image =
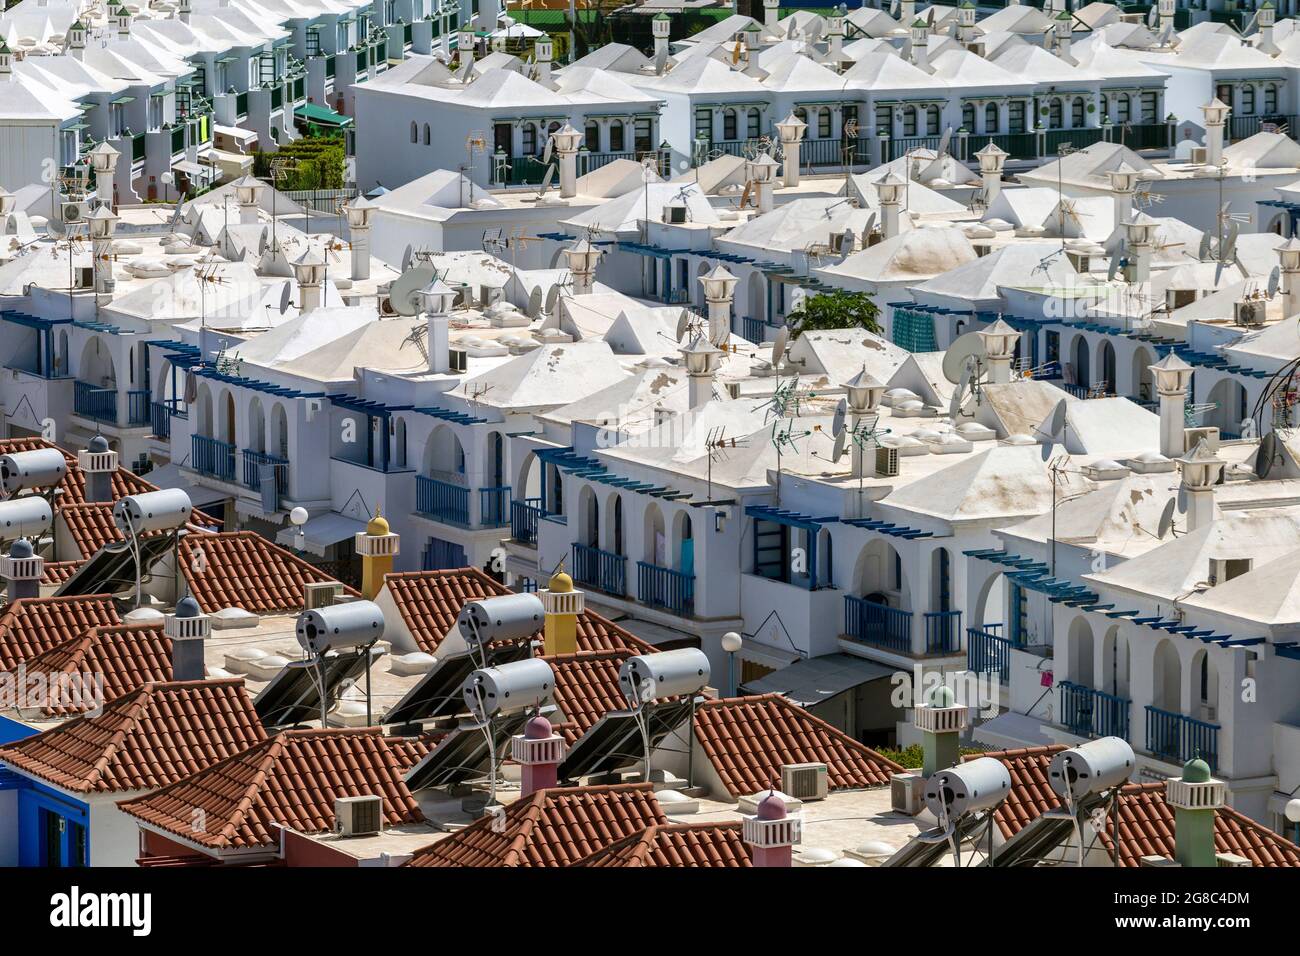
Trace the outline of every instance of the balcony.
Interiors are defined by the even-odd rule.
[[[572,547],[573,568],[575,581],[585,587],[597,589],[611,595],[621,597],[626,594],[626,557],[591,546],[574,543]]]
[[[763,320],[750,317],[751,316],[742,316],[742,336],[748,341],[754,344],[760,344],[764,341],[767,325]]]
[[[961,650],[961,611],[928,612],[924,614],[926,641],[925,653],[930,654],[955,654]]]
[[[511,505],[511,536],[514,541],[521,544],[534,545],[537,539],[538,521],[542,513],[541,498],[529,498],[522,500],[512,500]]]
[[[1162,150],[1171,148],[1170,137],[1171,127],[1166,123],[1128,123],[1117,125],[1112,133],[1112,140],[1134,150]]]
[[[479,489],[480,503],[480,526],[486,528],[503,527],[511,523],[511,486],[498,486]]]
[[[233,483],[235,479],[235,448],[233,444],[202,435],[192,435],[191,467],[200,473],[220,480]]]
[[[849,639],[861,643],[907,654],[911,653],[911,625],[912,613],[846,594],[844,606],[844,633]]]
[[[1104,131],[1099,127],[1077,127],[1072,129],[1053,129],[1045,130],[1043,134],[1043,156],[1048,157],[1054,157],[1058,154],[1062,146],[1068,145],[1077,150],[1085,148],[1102,140]]]
[[[1196,757],[1206,760],[1212,771],[1217,770],[1218,740],[1219,725],[1214,724],[1159,709],[1148,705],[1146,709],[1146,739],[1148,753],[1179,766]]]
[[[649,606],[664,609],[678,615],[688,615],[694,612],[694,576],[642,561],[638,565],[638,600]]]
[[[469,488],[425,476],[416,476],[416,511],[421,515],[444,523],[466,527],[470,525],[469,510]]]
[[[74,399],[74,411],[78,415],[95,421],[117,425],[117,392],[115,388],[105,388],[93,386],[89,383],[77,380],[75,384]]]
[[[973,158],[978,151],[984,148],[987,144],[992,143],[1009,154],[1008,159],[1016,159],[1027,160],[1036,159],[1038,155],[1038,137],[1036,133],[1010,133],[1008,134],[970,134],[967,140],[968,159]]]
[[[1113,736],[1129,741],[1131,700],[1068,681],[1060,682],[1061,722],[1070,732],[1078,736],[1091,738]]]
[[[1003,686],[1009,682],[1010,654],[1013,644],[1011,640],[992,631],[1002,625],[986,625],[983,629],[967,628],[967,648],[968,668],[977,673],[986,673],[997,672]]]
[[[243,485],[255,492],[260,492],[262,483],[262,466],[268,465],[273,467],[277,495],[282,496],[287,494],[289,463],[286,459],[249,449],[242,449],[243,467]]]
[[[1229,122],[1230,141],[1236,142],[1266,130],[1281,132],[1284,126],[1293,140],[1300,126],[1300,117],[1282,114],[1269,114],[1257,116],[1231,116]]]

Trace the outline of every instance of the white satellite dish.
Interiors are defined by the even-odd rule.
[[[1039,434],[1046,439],[1042,446],[1042,452],[1043,460],[1046,461],[1051,457],[1052,447],[1065,428],[1067,411],[1067,400],[1063,398],[1057,402],[1052,411],[1036,429]]]
[[[526,314],[528,318],[534,320],[538,318],[542,309],[542,295],[540,287],[535,287],[530,294],[526,309]]]
[[[1163,539],[1168,535],[1172,528],[1174,518],[1176,503],[1175,499],[1171,497],[1162,510],[1157,529],[1157,537]]]
[[[950,400],[949,411],[949,418],[955,423],[960,415],[965,400],[966,392],[970,388],[976,371],[973,358],[969,358],[962,373],[961,378],[954,389]]]
[[[279,312],[283,315],[287,312],[292,303],[292,284],[286,281],[282,286]]]
[[[841,459],[846,449],[847,443],[847,432],[841,430],[836,436],[834,442],[834,446],[832,450],[832,461],[837,462]]]
[[[773,343],[770,360],[773,367],[778,369],[784,356],[789,336],[789,330],[786,328],[781,328],[777,332]]]
[[[833,418],[832,429],[832,433],[838,439],[844,432],[848,407],[846,398],[841,398],[836,407]]]
[[[662,48],[656,51],[655,60],[655,71],[656,75],[661,75],[665,72],[669,54],[667,48]]]
[[[1270,272],[1268,279],[1267,290],[1267,295],[1269,299],[1273,298],[1276,294],[1279,288],[1280,282],[1280,270],[1278,266],[1274,266]]]
[[[966,370],[967,359],[973,357],[978,368],[982,368],[987,363],[987,354],[983,341],[977,332],[969,332],[958,337],[945,352],[942,364],[942,370],[946,379],[953,384],[961,382]]]
[[[675,335],[675,341],[680,343],[687,332],[691,321],[691,315],[687,310],[683,309],[676,324]]]
[[[404,251],[401,261],[401,268],[404,273],[411,268],[414,251],[413,246],[408,243]]]
[[[267,248],[267,233],[265,228],[259,233],[258,252],[258,256],[260,257],[266,254]]]
[[[546,140],[543,155],[541,161],[543,165],[549,165],[553,154],[554,144],[554,134],[551,134]]]
[[[456,79],[463,84],[467,81],[473,67],[473,60],[468,58],[459,68],[456,75]]]
[[[1211,257],[1211,237],[1209,233],[1203,233],[1199,246],[1198,253],[1198,257],[1200,261],[1208,261]]]
[[[548,166],[538,189],[539,194],[544,194],[551,185],[556,171],[556,167],[553,163]]]
[[[547,315],[554,314],[559,295],[559,285],[554,285],[547,291],[545,302],[545,311]]]
[[[420,312],[418,293],[436,279],[436,271],[432,265],[423,265],[407,269],[390,285],[389,296],[390,307],[399,315],[412,316]]]

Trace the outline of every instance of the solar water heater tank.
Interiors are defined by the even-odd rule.
[[[188,494],[180,489],[172,488],[138,494],[118,499],[113,506],[113,517],[115,525],[124,535],[173,530],[182,526],[188,521],[192,511],[192,505]]]
[[[6,500],[0,500],[0,539],[8,540],[42,534],[52,523],[52,513],[51,506],[45,498],[32,495]]]
[[[458,629],[469,646],[498,641],[522,640],[534,634],[543,626],[544,610],[541,600],[534,593],[518,593],[492,597],[470,602],[464,605],[458,617]]]
[[[383,636],[385,624],[383,614],[378,605],[370,601],[353,601],[304,611],[297,618],[296,635],[299,643],[309,655],[319,656],[332,649],[367,645]]]
[[[1048,768],[1048,781],[1054,792],[1064,800],[1069,796],[1073,803],[1091,794],[1112,788],[1127,781],[1133,771],[1135,759],[1132,747],[1121,738],[1112,736],[1093,740],[1054,755]]]
[[[11,496],[24,489],[53,487],[61,481],[67,472],[67,462],[62,452],[54,447],[0,455],[0,487],[6,496]]]
[[[643,701],[697,693],[709,683],[710,667],[707,656],[698,648],[680,648],[673,650],[630,657],[621,666],[619,674],[620,689],[628,701]]]
[[[508,715],[545,702],[551,698],[554,685],[554,675],[548,663],[540,658],[527,659],[475,670],[462,685],[462,692],[470,713],[481,722],[500,715]]]
[[[984,756],[935,773],[926,781],[925,792],[926,808],[939,819],[945,809],[950,820],[975,812],[992,808],[1002,801],[1010,791],[1011,779],[1007,767],[995,758]]]

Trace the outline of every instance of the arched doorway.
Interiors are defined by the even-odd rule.
[[[1088,342],[1085,336],[1080,335],[1075,338],[1072,349],[1072,363],[1074,367],[1074,380],[1077,385],[1087,388],[1092,383]]]
[[[1100,689],[1115,696],[1126,698],[1130,696],[1130,650],[1128,638],[1120,630],[1119,625],[1114,625],[1108,629],[1102,644],[1102,671],[1099,682]]]
[[[1068,638],[1068,663],[1070,680],[1074,683],[1090,688],[1094,688],[1094,674],[1093,657],[1094,651],[1092,630],[1085,616],[1080,615],[1074,619],[1070,626]]]
[[[272,429],[271,433],[273,453],[279,457],[287,460],[289,456],[289,446],[287,416],[283,406],[277,403],[272,410]]]
[[[690,515],[681,510],[674,518],[674,542],[673,555],[675,569],[680,571],[684,574],[693,575],[695,559],[692,521]]]
[[[116,388],[117,382],[115,363],[109,350],[103,345],[98,336],[92,336],[84,346],[77,374],[78,379],[98,388],[112,389]]]
[[[657,503],[651,503],[646,509],[644,519],[644,542],[643,547],[644,561],[662,567],[668,567],[668,543],[665,533],[665,524],[662,512]]]
[[[763,323],[767,323],[767,291],[766,282],[762,274],[756,271],[751,273],[747,284],[748,308],[748,316],[754,320]]]
[[[1149,368],[1154,362],[1150,351],[1145,347],[1138,347],[1133,354],[1132,381],[1133,397],[1142,402],[1152,402],[1156,401],[1154,377]]]
[[[236,446],[236,419],[235,404],[232,392],[226,391],[223,396],[221,408],[220,439],[229,445]]]
[[[580,543],[593,548],[599,548],[600,542],[600,523],[599,504],[595,494],[590,486],[585,486],[579,491],[578,512],[579,525],[578,532]]]
[[[1108,338],[1101,342],[1099,353],[1100,358],[1099,365],[1099,379],[1098,383],[1108,395],[1116,394],[1116,352]]]
[[[250,403],[248,416],[249,423],[246,447],[251,451],[261,453],[266,451],[266,427],[264,410],[260,398],[254,397]]]

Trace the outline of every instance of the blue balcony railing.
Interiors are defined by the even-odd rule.
[[[191,466],[198,472],[230,483],[235,480],[235,445],[202,435],[192,435]]]
[[[445,523],[465,526],[469,526],[469,488],[425,476],[416,476],[416,513]]]
[[[638,565],[638,599],[644,604],[665,609],[679,615],[693,614],[694,608],[694,576],[642,561]]]
[[[1148,705],[1146,709],[1146,730],[1147,750],[1153,755],[1174,764],[1180,764],[1197,757],[1206,761],[1212,770],[1217,770],[1219,725],[1214,724],[1159,709]]]
[[[511,486],[498,486],[479,489],[480,509],[480,526],[486,528],[503,527],[511,523]]]
[[[151,399],[148,390],[141,389],[139,390],[129,390],[126,395],[127,403],[127,427],[141,427],[151,423]]]
[[[1128,741],[1130,732],[1130,719],[1131,701],[1127,698],[1107,693],[1069,681],[1063,681],[1059,683],[1062,724],[1074,734],[1084,737],[1118,736]]]
[[[953,654],[961,649],[961,610],[929,612],[924,614],[927,654]]]
[[[97,387],[82,381],[76,381],[74,392],[74,411],[80,416],[100,422],[117,425],[117,393],[115,388]]]
[[[615,596],[622,596],[626,594],[626,557],[591,546],[575,543],[572,546],[574,578],[580,584],[586,587],[593,588]]]
[[[985,673],[998,672],[1001,684],[1007,684],[1009,680],[1009,664],[1012,641],[993,632],[993,628],[1001,628],[1001,624],[987,625],[983,628],[967,628],[967,653],[969,669],[977,673]]]
[[[905,653],[911,653],[911,612],[852,596],[846,594],[844,608],[844,632],[850,639],[874,646]]]
[[[243,485],[254,491],[261,491],[262,465],[273,465],[277,494],[282,496],[287,494],[289,462],[285,459],[250,449],[244,449],[242,453],[243,463]]]
[[[745,315],[742,319],[742,336],[747,340],[755,344],[761,344],[765,336],[767,325],[763,320],[754,318]]]
[[[515,500],[511,502],[511,536],[514,541],[524,544],[535,544],[537,537],[538,520],[542,513],[541,498],[529,498],[522,500]]]
[[[171,409],[167,404],[154,401],[151,405],[151,424],[153,436],[163,439],[169,439],[171,435],[171,428],[170,424],[172,416]]]

